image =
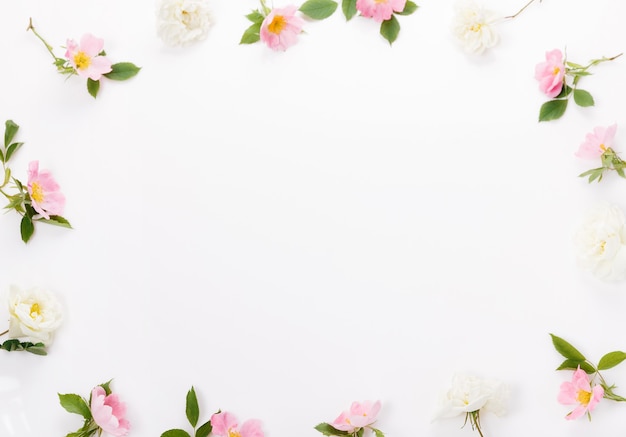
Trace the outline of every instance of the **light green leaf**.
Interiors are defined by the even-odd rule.
[[[28,215],[24,215],[21,221],[20,227],[21,237],[24,243],[27,243],[32,236],[34,232],[34,225],[32,219]]]
[[[199,408],[196,394],[193,385],[188,392],[186,398],[186,415],[190,423],[195,430],[199,417]]]
[[[87,89],[89,94],[94,98],[96,98],[100,88],[100,81],[93,80],[89,77],[87,80]]]
[[[5,177],[3,183],[1,187],[3,187],[9,182],[11,175],[11,171],[9,167],[5,168]]]
[[[376,437],[385,437],[383,432],[375,428],[372,428],[372,429],[374,432]]]
[[[92,418],[91,412],[89,407],[83,398],[75,394],[58,394],[60,403],[63,408],[67,411],[71,413],[79,414],[87,420],[93,419]]]
[[[202,425],[196,430],[195,437],[208,437],[212,430],[212,424],[210,420],[208,421]]]
[[[418,5],[413,2],[409,0],[408,0],[405,5],[404,9],[400,12],[396,12],[396,15],[401,15],[405,16],[413,14],[418,8]]]
[[[246,14],[246,18],[250,21],[254,23],[262,23],[265,17],[260,11],[256,10],[254,10],[254,11],[247,15]]]
[[[49,224],[67,228],[72,229],[72,227],[69,221],[63,217],[61,216],[55,215],[51,215],[50,214],[49,219],[39,219],[36,221],[40,221]]]
[[[19,126],[11,120],[6,120],[5,125],[4,144],[5,148],[11,143],[14,137],[19,129]]]
[[[568,100],[563,99],[556,100],[551,100],[543,104],[540,109],[539,122],[546,121],[554,120],[560,118],[564,114],[567,107]]]
[[[22,142],[15,142],[17,143],[13,143],[7,148],[6,153],[5,162],[8,162],[11,157],[24,143]]]
[[[162,433],[160,437],[191,437],[189,433],[181,429],[171,429]]]
[[[43,343],[38,343],[34,345],[27,347],[25,350],[36,355],[44,356],[48,354]]]
[[[575,103],[582,107],[586,107],[593,106],[595,102],[591,94],[584,90],[579,89],[575,89],[573,95]]]
[[[351,20],[357,12],[356,5],[356,1],[358,0],[342,0],[342,10],[347,21]]]
[[[579,367],[584,371],[589,374],[595,373],[596,369],[591,365],[585,361],[580,361],[569,359],[567,359],[561,363],[561,365],[555,370],[575,370]]]
[[[323,434],[323,435],[328,436],[342,436],[349,435],[349,433],[348,432],[339,430],[335,428],[331,425],[327,423],[321,423],[316,426],[315,425],[315,429]]]
[[[261,22],[253,24],[245,30],[243,34],[239,44],[251,44],[260,41],[260,34]]]
[[[390,19],[382,22],[380,28],[380,34],[388,41],[390,45],[396,40],[400,31],[400,25],[395,15],[392,15]]]
[[[568,62],[570,61],[566,62],[567,66],[568,66],[575,69],[581,69],[585,68],[581,65],[573,62]]]
[[[569,343],[563,339],[557,336],[550,334],[554,346],[557,352],[558,352],[563,356],[568,359],[580,362],[586,361],[585,356],[581,353],[573,346]]]
[[[610,352],[604,355],[600,360],[598,364],[598,370],[605,370],[616,366],[625,360],[626,360],[626,353],[619,351],[613,351],[615,352]]]
[[[138,74],[141,68],[132,63],[128,62],[122,62],[111,65],[112,71],[103,75],[109,79],[119,81],[123,81],[133,77]]]
[[[337,9],[338,5],[335,1],[331,0],[308,0],[299,8],[300,12],[309,17],[313,19],[320,20],[325,19],[331,16]]]

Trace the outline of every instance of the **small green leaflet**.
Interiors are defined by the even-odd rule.
[[[310,18],[314,19],[319,20],[325,19],[331,16],[337,9],[338,5],[335,1],[331,0],[307,0],[298,10]]]
[[[342,10],[347,21],[351,20],[357,12],[356,5],[356,1],[358,0],[342,0]]]
[[[11,120],[6,120],[5,125],[4,144],[5,148],[11,143],[18,130],[19,130],[19,126]]]
[[[604,370],[612,368],[616,366],[625,360],[626,360],[626,353],[619,351],[613,351],[615,352],[610,352],[604,355],[600,360],[598,364],[598,370]]]
[[[21,221],[20,226],[21,237],[24,243],[28,242],[32,236],[34,232],[34,225],[32,219],[28,215],[24,215]]]
[[[395,40],[396,40],[399,34],[400,30],[400,25],[395,15],[392,15],[390,19],[382,22],[380,28],[380,34],[388,41],[391,46]]]
[[[568,359],[580,362],[586,361],[585,356],[581,353],[573,346],[569,343],[563,339],[557,336],[550,334],[554,346],[557,351],[563,356]]]
[[[596,369],[591,365],[585,361],[580,361],[567,359],[561,363],[561,365],[555,370],[575,370],[579,367],[584,371],[589,374],[595,373]]]
[[[93,80],[89,77],[87,80],[87,89],[89,94],[94,98],[96,98],[100,88],[100,84],[99,80],[97,81]]]
[[[68,412],[78,414],[82,416],[87,420],[91,419],[92,417],[90,409],[85,400],[81,397],[75,394],[58,394],[59,400],[62,407]]]
[[[188,391],[186,399],[186,415],[190,424],[195,430],[199,417],[199,408],[197,399],[195,391],[193,387]]]
[[[191,437],[188,432],[185,431],[181,429],[171,429],[161,434],[161,437]]]
[[[331,425],[327,423],[321,423],[316,426],[315,425],[315,429],[323,434],[323,435],[328,436],[344,436],[349,435],[349,433],[345,431],[338,430]]]
[[[559,118],[564,114],[567,107],[568,100],[564,99],[558,99],[554,100],[551,100],[543,104],[540,109],[539,122],[546,121],[555,120]]]
[[[406,2],[404,9],[400,12],[396,12],[397,15],[401,15],[405,16],[413,14],[418,8],[418,5],[413,2],[409,0],[409,1]]]
[[[262,22],[253,24],[245,30],[243,34],[239,44],[251,44],[260,41],[260,30]]]
[[[574,100],[577,105],[584,107],[594,106],[595,102],[591,94],[587,91],[579,89],[575,89],[573,93]]]
[[[133,77],[138,74],[141,69],[132,63],[128,62],[122,62],[111,65],[112,71],[103,75],[109,79],[119,81],[123,81]]]

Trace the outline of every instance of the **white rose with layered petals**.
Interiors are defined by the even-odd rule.
[[[499,416],[503,415],[506,411],[505,405],[509,395],[509,391],[508,386],[499,381],[482,379],[472,376],[461,374],[457,374],[453,376],[452,386],[441,400],[439,409],[434,419],[448,418],[477,411],[489,411]]]
[[[15,287],[11,287],[9,294],[9,314],[10,316],[8,336],[13,339],[18,339],[23,342],[42,343],[47,346],[52,343],[53,335],[62,322],[62,309],[60,304],[54,295],[47,291],[39,289],[34,289],[23,291]]]
[[[157,7],[157,34],[168,46],[182,46],[205,39],[212,22],[207,0],[159,0]]]
[[[497,21],[502,18],[491,11],[478,6],[472,2],[464,2],[456,5],[456,14],[453,23],[453,33],[466,52],[470,53],[479,54],[483,53],[486,49],[494,47],[499,41],[499,36],[492,25]]]
[[[591,271],[597,278],[609,282],[621,280],[626,278],[626,220],[623,212],[616,205],[602,205],[590,211],[577,231],[574,237],[577,253],[578,263],[583,269]]]

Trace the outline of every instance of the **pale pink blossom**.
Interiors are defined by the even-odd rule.
[[[587,134],[584,142],[579,147],[578,151],[576,152],[576,156],[586,159],[594,159],[598,158],[607,151],[607,149],[612,147],[617,125],[615,124],[608,127],[595,127],[592,133]]]
[[[51,215],[62,215],[65,203],[65,197],[59,190],[59,186],[52,176],[49,171],[45,170],[39,171],[39,165],[38,161],[33,161],[29,163],[28,172],[28,178],[27,189],[31,200],[31,204],[35,211],[48,220]]]
[[[535,69],[535,79],[539,81],[539,89],[550,98],[556,97],[561,91],[563,86],[566,69],[563,58],[562,52],[558,49],[555,49],[546,53],[546,61],[538,64]]]
[[[262,23],[260,31],[260,39],[269,47],[274,50],[280,50],[284,51],[289,47],[293,45],[297,42],[297,36],[301,33],[304,22],[302,18],[295,15],[298,9],[296,6],[291,5],[284,8],[275,8],[266,16]]]
[[[588,414],[593,410],[603,397],[604,393],[604,389],[600,385],[596,385],[592,387],[587,373],[579,368],[573,374],[571,382],[562,382],[557,400],[562,404],[567,405],[577,405],[574,410],[566,415],[566,420],[573,420],[580,417],[586,413]]]
[[[373,424],[376,420],[381,407],[381,402],[377,400],[374,404],[370,401],[364,401],[363,403],[353,402],[349,410],[343,412],[336,418],[332,424],[334,428],[351,434],[359,429]]]
[[[103,386],[97,386],[92,390],[91,397],[91,402],[90,409],[95,422],[104,432],[116,437],[126,436],[130,428],[130,424],[124,417],[126,413],[126,407],[124,403],[119,401],[117,394],[110,394],[107,396]]]
[[[73,39],[67,39],[67,48],[65,56],[69,61],[70,65],[75,69],[78,75],[89,78],[96,81],[100,79],[102,75],[112,71],[111,62],[108,58],[100,55],[104,46],[104,40],[96,37],[90,34],[84,34],[78,45]]]
[[[377,22],[382,22],[390,19],[394,12],[402,12],[404,9],[406,4],[406,0],[357,0],[356,4],[356,8],[363,17],[372,18]]]
[[[261,421],[254,419],[246,420],[239,428],[238,419],[232,414],[228,412],[220,412],[212,415],[211,420],[212,430],[213,434],[222,437],[264,437],[264,434],[261,428]]]

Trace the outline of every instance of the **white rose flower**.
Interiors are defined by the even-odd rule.
[[[577,231],[574,237],[579,265],[583,268],[592,272],[597,278],[607,281],[617,281],[626,278],[626,220],[622,211],[616,205],[602,205],[590,211]]]
[[[486,380],[475,377],[462,374],[455,374],[452,382],[452,386],[441,400],[439,411],[435,414],[435,419],[447,418],[474,412],[479,410],[488,411],[500,416],[506,412],[505,403],[508,398],[509,391],[507,386],[499,381],[491,380]]]
[[[62,310],[60,305],[55,296],[44,290],[38,289],[34,289],[23,291],[11,286],[9,294],[9,313],[10,317],[8,334],[10,338],[22,341],[35,343],[42,342],[47,346],[51,344],[54,332],[60,325],[62,321]]]
[[[492,25],[501,18],[493,12],[478,6],[472,2],[457,3],[455,18],[453,22],[453,32],[457,39],[468,53],[481,54],[487,49],[495,46],[499,42],[499,37]]]
[[[159,0],[157,7],[157,34],[168,46],[182,46],[205,39],[212,22],[207,0]]]

